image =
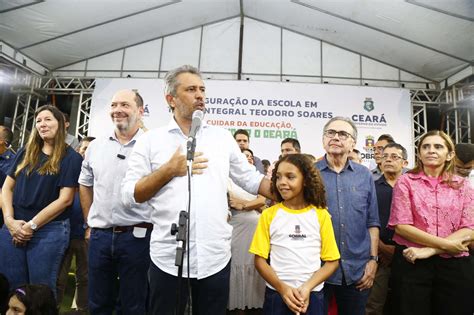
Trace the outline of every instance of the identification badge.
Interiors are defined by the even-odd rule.
[[[135,238],[144,238],[146,235],[147,229],[142,227],[134,227],[133,230],[133,234]]]

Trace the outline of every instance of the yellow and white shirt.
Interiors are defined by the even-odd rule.
[[[279,203],[265,210],[260,217],[249,252],[267,259],[270,253],[270,264],[276,273],[279,279],[288,285],[297,288],[309,279],[321,266],[321,260],[326,261],[338,260],[340,256],[335,239],[331,217],[327,210],[311,205],[303,209],[296,210],[290,209]],[[319,291],[324,287],[323,282],[312,290]],[[267,287],[273,288],[267,283]]]

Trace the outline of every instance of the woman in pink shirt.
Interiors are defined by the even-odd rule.
[[[392,264],[393,314],[414,314],[418,315],[443,314],[472,315],[474,310],[474,268],[469,255],[468,246],[474,235],[474,192],[467,181],[453,174],[455,153],[453,141],[442,131],[433,130],[424,135],[420,140],[418,147],[418,160],[415,168],[399,178],[394,188],[393,193],[391,213],[388,226],[395,229],[394,241],[398,244]]]

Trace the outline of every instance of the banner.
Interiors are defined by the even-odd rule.
[[[407,149],[409,157],[409,165],[414,166],[413,128],[409,90],[405,89],[315,84],[250,81],[226,81],[206,80],[206,114],[204,120],[209,124],[223,127],[233,132],[238,129],[247,129],[250,134],[250,147],[258,158],[274,161],[279,158],[281,141],[286,138],[297,138],[302,146],[302,152],[311,154],[318,158],[325,154],[322,144],[322,132],[324,124],[332,117],[340,116],[349,117],[358,127],[358,137],[356,147],[362,154],[364,164],[373,168],[373,147],[380,134],[390,134]],[[110,102],[114,93],[121,89],[137,89],[144,99],[145,107],[144,124],[149,129],[165,125],[173,117],[164,97],[164,81],[160,79],[97,79],[92,101],[91,114],[89,125],[89,136],[98,136],[111,135],[113,128],[109,113]]]

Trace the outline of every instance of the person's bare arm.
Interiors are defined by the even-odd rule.
[[[414,263],[418,259],[425,259],[437,255],[448,253],[447,251],[439,248],[427,247],[418,248],[414,247],[410,247],[403,250],[403,255],[409,262]],[[444,238],[447,240],[452,240],[463,243],[463,244],[471,246],[474,238],[474,231],[469,229],[461,229]]]
[[[236,210],[247,211],[256,210],[260,211],[262,207],[266,205],[266,200],[264,196],[259,195],[254,199],[249,201],[235,197],[230,194],[229,201],[229,203],[230,207]]]
[[[365,267],[364,275],[358,282],[356,288],[360,290],[363,290],[371,288],[373,284],[378,266],[376,261],[370,259],[367,263]],[[378,256],[378,249],[379,231],[379,227],[369,227],[369,233],[371,242],[370,255],[373,256]]]
[[[298,290],[289,286],[280,280],[271,266],[267,262],[264,258],[257,255],[255,255],[255,267],[264,280],[277,290],[283,300],[290,310],[297,314],[299,314],[304,306],[303,299]]]
[[[333,261],[326,261],[322,267],[318,271],[314,272],[310,279],[309,279],[302,285],[297,289],[300,293],[304,300],[304,306],[301,311],[304,313],[306,312],[309,305],[309,297],[311,292],[316,286],[320,284],[327,279],[336,271],[339,266],[339,260]]]
[[[84,221],[85,222],[87,222],[88,216],[93,200],[93,186],[88,186],[80,185],[79,188],[79,193],[80,203],[82,210]],[[85,231],[85,239],[89,241],[90,235],[90,227],[88,227]]]
[[[396,225],[395,228],[395,232],[407,240],[427,247],[436,248],[455,255],[468,250],[468,247],[465,240],[466,238],[470,238],[473,230],[467,229],[461,229],[453,233],[455,237],[448,237],[444,238],[432,235],[417,228],[411,225]]]

